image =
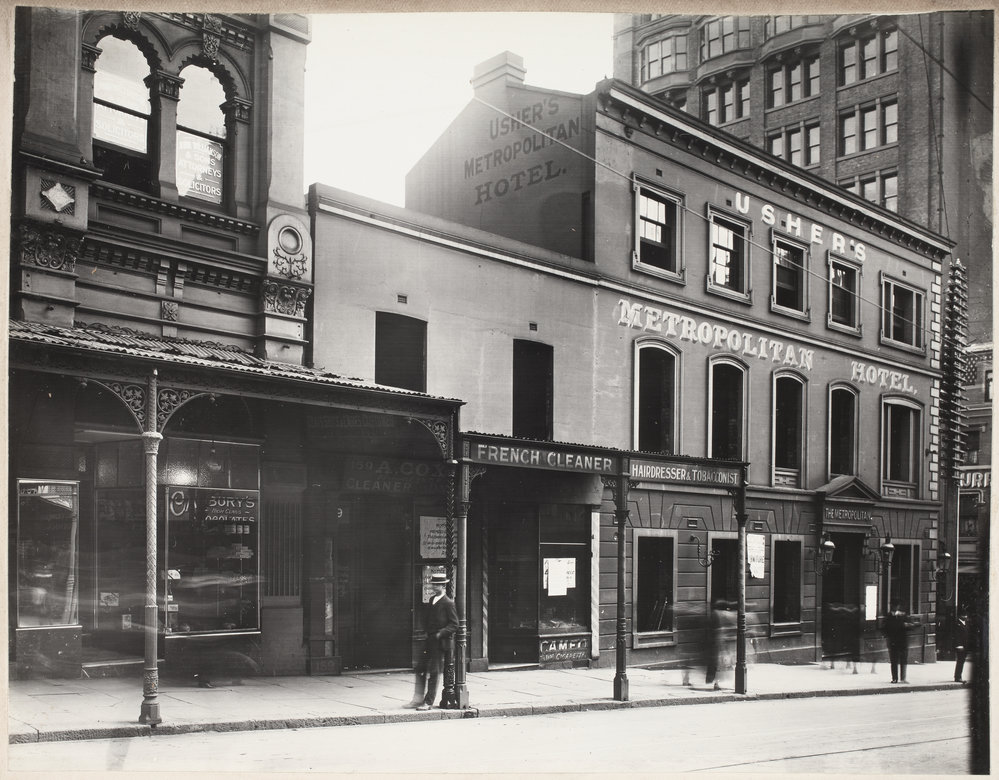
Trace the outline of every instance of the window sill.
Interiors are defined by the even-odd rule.
[[[672,282],[678,284],[685,285],[685,274],[683,268],[679,271],[672,271],[638,261],[634,261],[632,265],[633,270]]]
[[[804,311],[796,309],[785,307],[771,300],[770,308],[773,313],[790,318],[805,322],[811,322],[810,311],[807,307]]]
[[[725,287],[713,284],[708,276],[706,283],[706,292],[749,305],[753,304],[751,292],[741,292]]]
[[[821,95],[816,94],[800,98],[796,100],[784,103],[779,106],[768,106],[765,110],[767,114],[780,112],[789,108],[799,107],[806,104],[811,101],[817,101]]]
[[[826,325],[828,329],[858,338],[862,338],[863,334],[863,329],[861,325],[852,326],[835,322],[827,318]]]
[[[896,341],[882,335],[879,342],[883,345],[891,347],[913,354],[924,356],[926,355],[926,351],[925,347],[917,347],[904,342]]]
[[[899,149],[897,141],[890,143],[876,146],[866,149],[858,150],[853,152],[837,154],[836,161],[840,163],[860,158],[866,155],[877,154],[875,153]],[[858,193],[856,197],[862,197]]]
[[[674,646],[677,643],[673,632],[651,632],[647,633],[632,633],[632,643],[633,649],[638,649],[656,647]]]
[[[802,633],[800,621],[795,623],[772,623],[770,629],[770,638],[779,637],[800,636]]]

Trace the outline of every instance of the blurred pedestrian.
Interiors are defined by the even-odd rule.
[[[458,621],[455,603],[445,592],[445,587],[449,580],[445,573],[433,573],[430,582],[433,594],[425,606],[425,624],[426,638],[424,648],[416,670],[414,698],[405,706],[419,710],[428,710],[432,708],[437,693],[438,685],[443,669],[444,661],[452,639],[458,628]]]
[[[677,632],[681,638],[678,648],[678,656],[682,672],[682,685],[691,686],[691,673],[698,665],[703,664],[706,657],[706,635],[710,630],[704,602],[686,602],[678,606],[677,613],[678,627],[683,629]]]
[[[969,636],[968,618],[963,609],[958,615],[952,630],[952,639],[955,652],[955,658],[954,681],[963,683],[963,671],[968,648]]]
[[[720,690],[719,671],[730,667],[731,645],[734,622],[734,616],[729,609],[730,603],[722,599],[717,599],[713,602],[710,617],[710,623],[705,642],[706,654],[705,662],[706,668],[705,682],[709,684],[713,683],[714,690]]]
[[[907,683],[906,674],[908,655],[908,633],[912,624],[906,611],[902,609],[899,601],[893,601],[889,614],[885,617],[884,628],[888,649],[891,672],[891,683]]]

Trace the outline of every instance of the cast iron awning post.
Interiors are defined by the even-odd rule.
[[[453,703],[456,708],[464,709],[469,707],[469,698],[466,680],[467,632],[466,598],[467,594],[467,522],[469,506],[469,492],[470,488],[469,467],[465,462],[459,465],[457,461],[452,461],[452,472],[457,471],[459,475],[458,486],[460,492],[455,504],[457,532],[457,554],[458,562],[456,574],[456,607],[459,623],[455,644],[455,687]]]
[[[614,700],[626,702],[629,698],[629,683],[626,671],[627,665],[627,627],[625,602],[626,528],[629,515],[628,502],[628,490],[630,465],[627,457],[621,456],[615,492],[616,508],[615,507],[617,551],[617,609],[616,632],[616,670],[614,680]]]
[[[746,528],[748,517],[746,506],[747,480],[747,464],[740,466],[740,482],[736,500],[736,516],[738,527],[738,540],[739,552],[738,575],[737,633],[736,648],[735,692],[744,695],[747,691],[746,640],[746,581],[747,541]]]
[[[157,372],[155,368],[148,379],[145,430],[142,434],[145,456],[146,550],[146,585],[144,615],[144,645],[143,700],[140,711],[139,722],[153,727],[162,722],[158,700],[157,634],[158,630],[157,578],[157,452],[162,436],[157,430]]]

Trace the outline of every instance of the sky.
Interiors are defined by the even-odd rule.
[[[508,49],[523,58],[527,85],[588,94],[602,78],[612,76],[612,15],[591,13],[449,13],[405,14],[325,14],[313,16],[312,40],[306,51],[305,184],[322,183],[396,205],[403,206],[406,174],[472,98],[471,78],[475,66]]]

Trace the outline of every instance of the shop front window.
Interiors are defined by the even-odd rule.
[[[540,555],[542,567],[542,586],[540,595],[539,626],[541,633],[554,633],[586,630],[589,625],[590,594],[589,590],[590,530],[589,516],[584,507],[576,505],[541,505],[540,510]]]
[[[772,621],[776,624],[798,624],[801,619],[801,575],[802,545],[800,541],[788,540],[778,540],[774,542],[772,577],[772,596],[773,600]]]
[[[674,540],[672,536],[659,535],[667,532],[645,529],[636,529],[634,559],[634,631],[640,634],[661,634],[674,631],[675,588]]]
[[[76,482],[48,482],[19,480],[18,487],[16,554],[17,558],[17,624],[18,628],[72,625],[78,623],[79,588],[78,567],[79,538],[79,488]]]
[[[165,624],[167,633],[193,633],[255,630],[259,628],[259,565],[258,546],[259,492],[169,485],[165,490],[166,531],[164,565],[166,583]]]

